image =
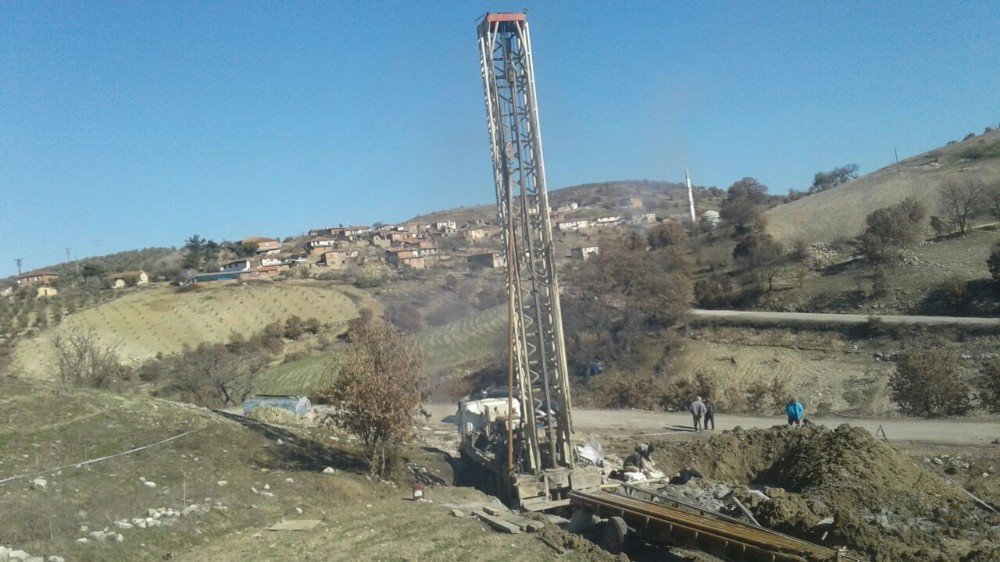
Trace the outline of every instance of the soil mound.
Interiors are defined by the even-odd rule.
[[[865,430],[844,424],[832,430],[816,425],[792,430],[783,426],[771,429],[733,430],[693,444],[663,443],[657,461],[669,474],[684,467],[696,468],[708,478],[735,484],[734,495],[747,504],[763,525],[814,540],[826,533],[826,544],[841,544],[870,555],[877,560],[956,560],[978,551],[987,553],[1000,536],[1000,519],[976,508],[960,490]],[[768,499],[748,489],[762,488]],[[832,525],[820,523],[832,516]]]

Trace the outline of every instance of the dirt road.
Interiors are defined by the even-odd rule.
[[[874,434],[881,426],[890,441],[948,445],[977,446],[989,445],[994,440],[1000,438],[1000,421],[929,420],[911,419],[865,419],[834,417],[826,418],[813,418],[807,413],[807,418],[812,422],[833,428],[845,423],[865,428]],[[601,410],[575,409],[574,414],[575,431],[585,433],[593,433],[610,437],[633,437],[648,436],[667,437],[673,435],[683,438],[692,436],[691,416],[684,412],[653,412],[634,410]],[[716,421],[717,432],[739,426],[746,428],[764,428],[785,423],[784,417],[732,416],[718,413]],[[431,424],[441,427],[453,427],[454,414],[457,408],[455,404],[434,404],[426,407],[432,415]],[[711,430],[699,434],[706,437],[712,434]]]
[[[786,312],[691,309],[691,314],[697,318],[722,319],[729,321],[756,323],[765,322],[773,322],[777,324],[835,324],[850,325],[866,323],[873,316],[888,324],[925,325],[931,326],[954,325],[1000,328],[1000,318],[901,315],[878,315]]]

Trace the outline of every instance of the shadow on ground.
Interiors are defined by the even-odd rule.
[[[363,458],[354,453],[338,447],[334,447],[303,437],[284,429],[238,415],[215,410],[217,414],[234,421],[274,442],[280,440],[282,444],[265,464],[267,469],[296,470],[320,472],[328,466],[338,470],[363,474],[366,470],[366,463]]]

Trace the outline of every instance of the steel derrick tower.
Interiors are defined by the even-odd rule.
[[[486,14],[478,29],[480,54],[498,210],[507,267],[507,286],[510,311],[510,355],[514,377],[509,391],[520,401],[522,413],[515,432],[521,438],[519,443],[509,436],[508,448],[513,451],[511,463],[514,470],[531,473],[558,467],[570,467],[573,462],[571,403],[557,276],[555,269],[551,226],[529,32],[524,13]]]

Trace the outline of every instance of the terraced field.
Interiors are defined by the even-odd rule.
[[[699,373],[714,375],[719,384],[719,394],[724,393],[728,389],[745,389],[749,384],[758,383],[768,384],[776,380],[784,383],[789,391],[814,404],[828,401],[834,409],[847,408],[847,403],[843,399],[843,392],[852,379],[864,376],[867,370],[880,369],[888,373],[889,365],[875,361],[869,354],[856,353],[833,344],[827,349],[810,349],[773,345],[748,345],[732,342],[699,341],[691,341],[685,353],[686,372],[692,375]]]
[[[416,342],[427,353],[427,369],[432,376],[468,363],[488,357],[499,349],[504,340],[507,323],[507,306],[497,306],[471,316],[460,319],[442,326],[428,328],[414,335]]]
[[[321,355],[275,366],[261,373],[260,381],[256,392],[260,394],[274,394],[307,396],[313,391],[331,386],[339,369],[339,362],[336,355]]]
[[[137,363],[153,357],[158,353],[168,354],[180,351],[184,345],[195,346],[202,342],[224,342],[233,332],[248,335],[258,332],[269,323],[296,315],[305,318],[316,317],[324,323],[340,325],[357,315],[357,306],[346,296],[336,289],[287,283],[255,285],[231,285],[201,286],[196,291],[180,292],[173,288],[153,288],[128,295],[116,300],[66,317],[58,326],[45,330],[37,336],[20,342],[15,353],[15,367],[25,376],[50,379],[53,360],[52,337],[76,331],[93,332],[103,344],[119,347],[119,353],[128,361]]]

